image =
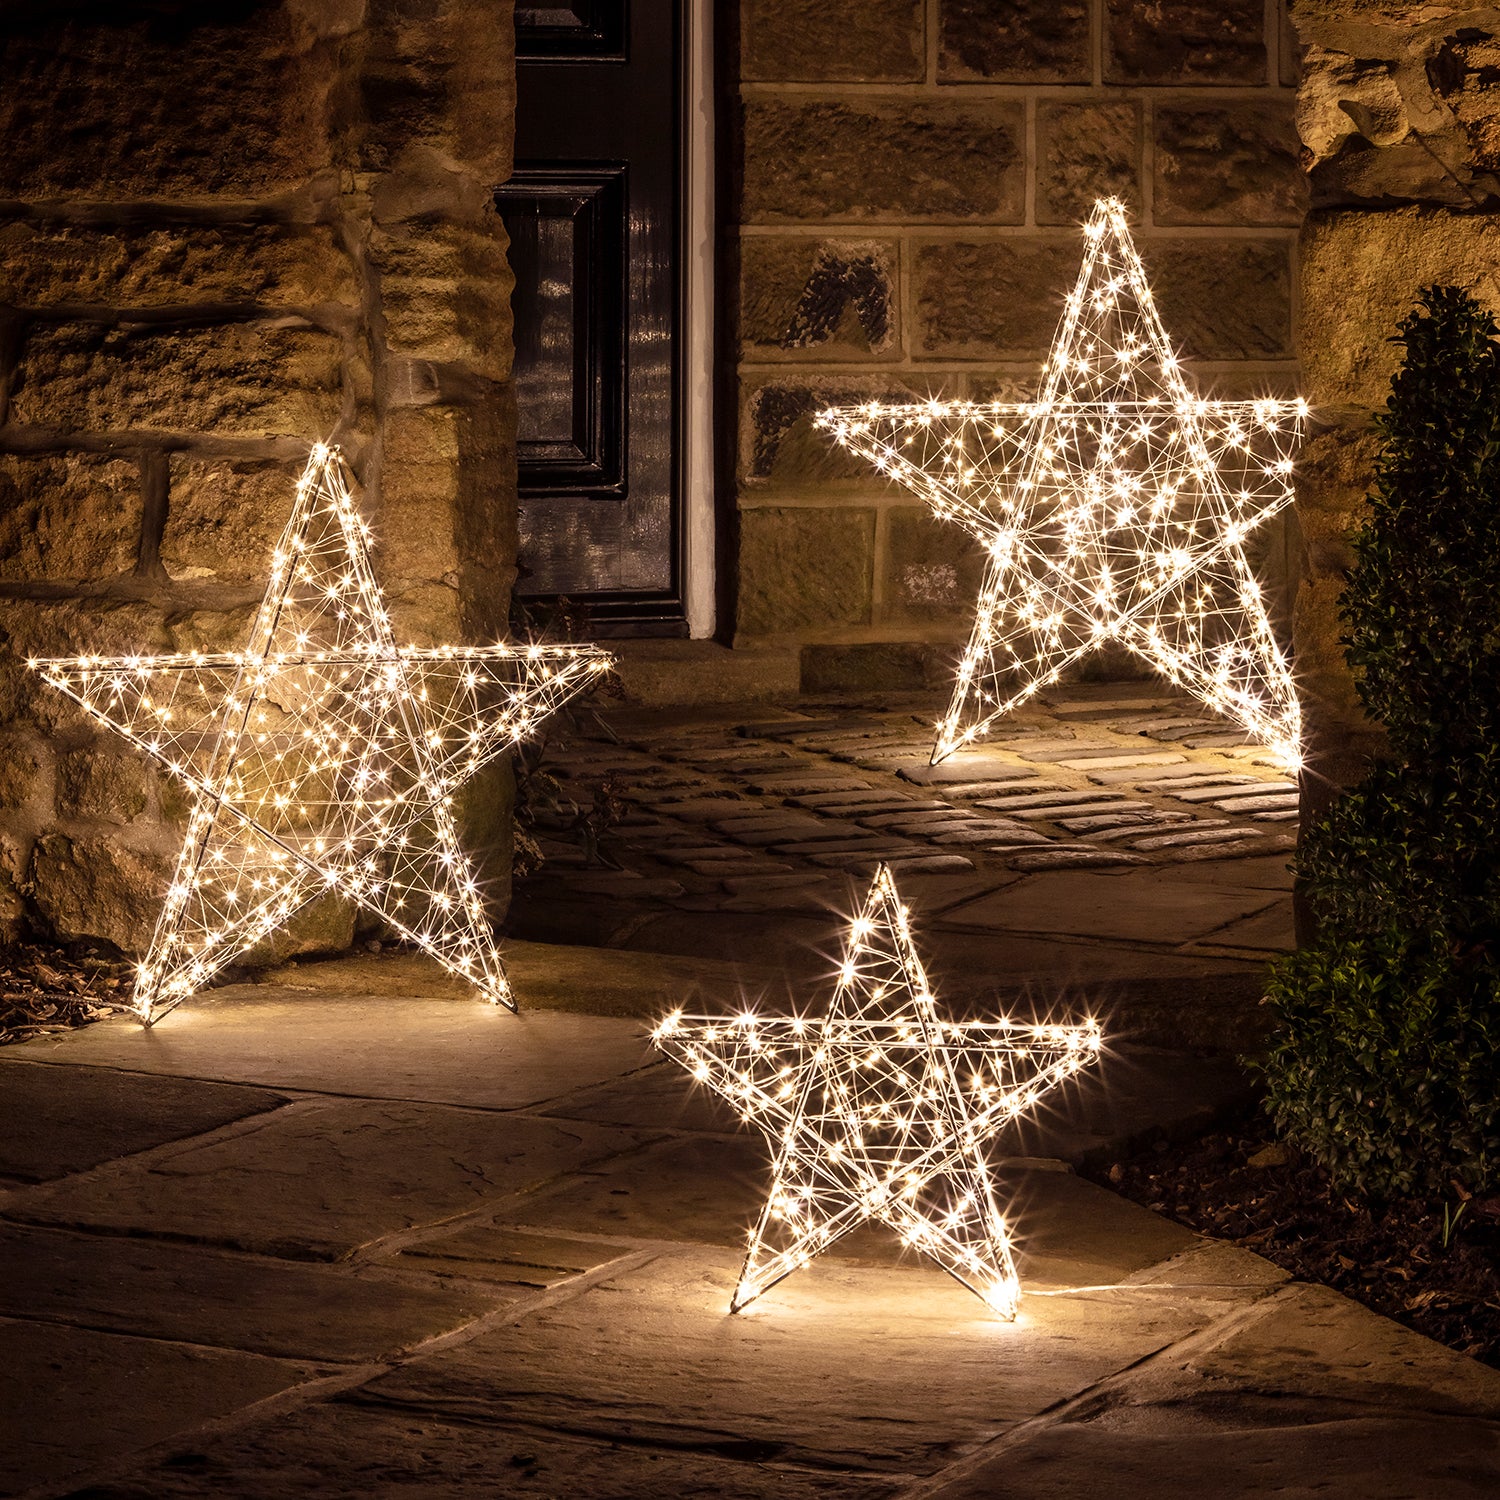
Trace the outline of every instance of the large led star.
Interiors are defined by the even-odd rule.
[[[369,530],[350,497],[337,451],[317,446],[299,483],[295,508],[273,555],[270,581],[242,652],[35,660],[29,665],[101,723],[162,762],[193,796],[186,837],[149,952],[138,967],[133,1006],[149,1025],[324,892],[340,892],[493,1001],[515,1008],[476,877],[459,841],[453,799],[461,785],[612,664],[609,655],[592,646],[399,647],[369,560]]]
[[[1301,400],[1208,401],[1191,393],[1163,328],[1118,200],[1098,201],[1085,228],[1085,254],[1035,401],[1024,403],[957,401],[828,409],[818,424],[928,502],[938,516],[963,523],[984,545],[989,556],[974,627],[947,714],[937,727],[934,763],[982,735],[995,719],[1020,705],[1085,655],[1112,640],[1127,646],[1170,679],[1239,724],[1291,769],[1300,763],[1300,714],[1295,689],[1243,546],[1248,535],[1291,501],[1291,457],[1308,410]]]
[[[878,1219],[1008,1318],[1015,1313],[1020,1288],[1005,1222],[998,1208],[982,1145],[1033,1105],[1044,1092],[1098,1057],[1101,1041],[1098,1024],[1057,1025],[940,1020],[890,873],[882,864],[853,927],[831,1006],[821,1020],[744,1014],[728,1018],[669,1016],[654,1031],[655,1043],[762,1129],[776,1152],[771,1190],[754,1231],[730,1310],[737,1311],[866,1220]]]

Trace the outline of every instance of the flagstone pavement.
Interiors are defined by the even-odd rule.
[[[1234,1247],[1203,1239],[1077,1175],[1161,1137],[1200,1132],[1253,1099],[1233,1051],[1257,1037],[1264,961],[1292,944],[1289,872],[1296,790],[1256,747],[1174,695],[1137,683],[1061,689],[941,768],[926,764],[933,698],[576,714],[541,762],[560,790],[537,827],[550,859],[516,899],[507,959],[523,1013],[490,1009],[422,958],[391,951],[296,963],[192,999],[148,1031],[123,1018],[0,1052],[0,1495],[170,1497],[802,1497],[1346,1497],[1461,1500],[1500,1493],[1500,1376]],[[893,867],[941,1002],[962,1013],[1002,1001],[1017,1016],[1102,1016],[1108,1053],[993,1146],[1026,1291],[1014,1324],[871,1227],[854,1233],[734,1317],[728,1299],[767,1177],[766,1143],[648,1046],[646,1021],[674,1008],[817,1006],[847,917],[877,859]],[[624,813],[598,842],[582,826],[597,799],[618,799]]]

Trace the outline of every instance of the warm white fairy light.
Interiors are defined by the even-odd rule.
[[[853,1228],[872,1218],[882,1221],[1007,1318],[1014,1316],[1020,1291],[1011,1245],[981,1146],[1004,1126],[1029,1110],[1043,1093],[1098,1057],[1102,1040],[1098,1024],[1040,1025],[1009,1021],[943,1021],[912,941],[908,917],[888,868],[881,865],[852,929],[830,1009],[820,1020],[746,1013],[718,1018],[669,1015],[654,1030],[655,1043],[764,1131],[776,1154],[770,1194],[755,1229],[730,1309],[736,1312]]]
[[[1290,769],[1300,765],[1300,712],[1293,682],[1244,551],[1246,536],[1292,501],[1291,458],[1307,414],[1306,402],[1268,399],[1234,402],[1201,400],[1190,390],[1161,323],[1120,202],[1100,199],[1085,227],[1085,254],[1034,403],[931,401],[900,406],[876,402],[821,412],[818,425],[977,536],[989,556],[975,624],[932,755],[935,763],[982,735],[992,722],[1058,679],[1068,666],[1108,641],[1120,642],[1217,711],[1236,721]]]
[[[145,1022],[157,1019],[320,894],[334,890],[379,918],[396,936],[419,946],[489,999],[515,1009],[476,875],[458,840],[453,797],[462,784],[613,663],[594,645],[400,648],[369,560],[370,531],[350,497],[338,451],[318,444],[299,483],[294,511],[273,555],[270,580],[244,651],[34,660],[29,665],[94,718],[164,764],[194,795],[186,837],[149,951],[138,967],[133,1005]]]

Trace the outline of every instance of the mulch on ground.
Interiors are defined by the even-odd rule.
[[[24,943],[0,950],[0,1045],[23,1042],[45,1034],[70,1029],[91,1022],[124,1007],[132,968],[131,964],[90,952],[76,954],[57,946]]]
[[[1181,1145],[1160,1144],[1099,1174],[1099,1179],[1126,1196],[1201,1233],[1254,1251],[1302,1280],[1322,1283],[1453,1349],[1500,1368],[1500,1195],[1467,1199],[1457,1187],[1447,1202],[1401,1199],[1374,1206],[1333,1191],[1325,1171],[1293,1148],[1276,1140],[1270,1121],[1258,1116],[1231,1130]]]

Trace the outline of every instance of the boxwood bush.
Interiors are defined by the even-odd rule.
[[[1367,523],[1354,541],[1355,561],[1343,599],[1348,659],[1358,672],[1364,706],[1388,731],[1388,755],[1304,834],[1296,862],[1316,925],[1314,941],[1275,967],[1268,996],[1277,1023],[1265,1068],[1269,1107],[1281,1131],[1324,1164],[1338,1187],[1376,1197],[1494,1188],[1500,1176],[1500,601],[1500,330],[1474,300],[1458,287],[1430,287],[1399,330],[1405,356],[1378,424],[1383,441]]]

